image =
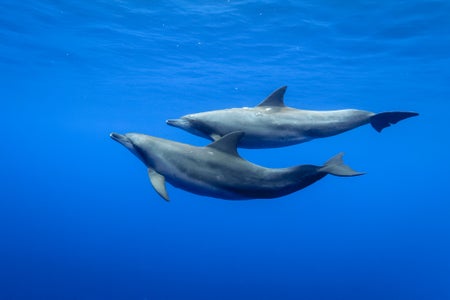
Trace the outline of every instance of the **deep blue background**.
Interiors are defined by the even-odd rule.
[[[450,196],[449,187],[450,3],[446,1],[231,1],[4,1],[0,1],[0,127],[0,299],[416,299],[450,299]],[[280,167],[310,163],[319,165],[340,151],[346,152],[345,161],[355,169],[368,174],[354,178],[327,177],[304,190],[276,200],[226,201],[193,195],[169,186],[170,204],[163,201],[150,186],[143,164],[107,136],[112,132],[139,132],[202,146],[209,142],[165,124],[165,120],[193,112],[256,105],[274,89],[287,84],[286,103],[292,107],[318,110],[356,108],[378,112],[395,110],[418,111],[421,117],[406,120],[378,134],[369,125],[338,136],[281,149],[239,150],[244,158],[265,166]]]

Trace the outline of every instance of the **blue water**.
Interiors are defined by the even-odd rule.
[[[450,193],[449,184],[450,2],[444,0],[428,1],[247,1],[124,1],[20,1],[4,0],[0,2],[0,118],[1,133],[0,162],[0,299],[287,299],[450,299]],[[337,136],[281,149],[238,150],[245,159],[269,167],[283,167],[301,164],[321,164],[337,153],[344,150],[346,163],[367,175],[352,178],[328,177],[303,190],[275,200],[227,201],[199,196],[168,186],[171,202],[165,203],[150,186],[144,165],[107,135],[111,132],[138,132],[201,146],[209,142],[166,124],[164,120],[199,111],[256,105],[272,91],[287,84],[286,104],[292,107],[317,110],[355,108],[377,112],[398,110],[419,112],[421,116],[402,121],[379,134],[368,125]]]

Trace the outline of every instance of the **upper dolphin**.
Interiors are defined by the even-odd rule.
[[[140,159],[147,167],[151,183],[160,196],[169,201],[165,185],[165,180],[173,185],[196,194],[225,199],[251,199],[280,197],[292,193],[309,185],[329,174],[340,176],[354,176],[362,174],[343,164],[341,153],[326,162],[323,166],[303,165],[286,168],[267,168],[256,165],[240,157],[237,151],[237,143],[243,137],[243,132],[233,132],[204,147],[198,147],[137,133],[130,133],[123,135],[111,133],[111,138],[122,144]]]
[[[349,109],[326,111],[301,110],[289,107],[284,104],[284,94],[288,87],[284,86],[276,90],[257,106],[252,108],[245,107],[211,111],[185,115],[179,119],[170,119],[165,122],[170,125],[178,127],[196,135],[214,140],[234,131],[244,131],[245,135],[238,144],[242,148],[270,148],[287,146],[305,142],[318,138],[333,136],[369,123],[379,132],[384,128],[404,119],[419,115],[414,112],[391,112],[375,113],[363,110]]]

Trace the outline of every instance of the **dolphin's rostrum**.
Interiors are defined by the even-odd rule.
[[[148,174],[152,185],[162,198],[169,200],[165,185],[165,180],[175,186],[193,193],[217,198],[235,200],[274,198],[289,194],[304,188],[319,180],[328,174],[339,176],[355,176],[364,174],[355,171],[343,163],[341,154],[336,155],[322,166],[308,165],[302,165],[286,168],[266,168],[252,163],[240,157],[237,151],[237,144],[244,134],[243,132],[233,132],[204,147],[199,147],[159,138],[137,133],[130,133],[123,135],[111,133],[111,138],[122,144],[140,159],[148,167]]]
[[[318,138],[333,136],[369,123],[379,132],[385,128],[404,119],[419,115],[414,112],[385,112],[376,114],[368,111],[352,109],[325,111],[302,110],[289,107],[284,104],[284,95],[287,87],[285,86],[276,90],[257,106],[252,108],[235,108],[211,111],[186,115],[178,119],[166,120],[167,124],[180,128],[199,136],[212,140],[216,140],[230,132],[237,131],[244,131],[245,135],[239,143],[239,147],[248,148],[262,148],[281,147],[306,142]]]

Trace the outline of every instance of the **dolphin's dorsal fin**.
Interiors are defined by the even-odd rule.
[[[257,107],[264,106],[279,107],[283,107],[285,106],[284,101],[284,95],[286,91],[287,87],[288,86],[284,86],[279,88],[270,94],[267,98],[257,105]]]
[[[148,168],[148,175],[151,183],[153,187],[159,195],[167,201],[169,201],[170,200],[167,193],[165,184],[165,180],[164,176],[161,175],[151,168]]]
[[[245,132],[239,131],[235,131],[230,133],[217,140],[206,146],[206,147],[215,149],[226,153],[234,156],[238,156],[239,158],[239,155],[237,151],[237,145],[239,141],[243,136]]]

